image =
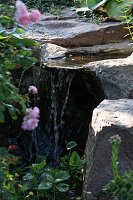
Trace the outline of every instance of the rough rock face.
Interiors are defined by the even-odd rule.
[[[119,166],[118,164],[120,174],[122,174],[130,169],[133,169],[133,99],[121,99],[119,100],[104,100],[93,112],[92,122],[90,126],[90,129],[88,138],[85,151],[86,162],[85,177],[83,192],[83,200],[90,200],[93,195],[102,190],[103,186],[109,182],[112,178],[111,154],[111,146],[108,140],[113,135],[119,134],[122,139],[122,143],[120,144],[119,153]],[[88,190],[92,192],[92,195],[87,194]]]
[[[84,65],[85,70],[90,70],[94,71],[101,81],[103,89],[105,93],[107,99],[113,99],[128,98],[132,98],[133,84],[133,53],[131,56],[125,59],[115,59],[105,60],[94,62],[92,62],[86,65]]]

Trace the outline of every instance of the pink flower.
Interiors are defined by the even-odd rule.
[[[26,109],[27,115],[23,118],[23,122],[21,128],[25,130],[30,130],[28,131],[35,129],[38,125],[39,120],[37,119],[39,116],[39,112],[40,112],[38,107],[34,107],[32,110],[32,108],[28,108]]]
[[[30,90],[33,94],[37,94],[38,92],[37,88],[34,86],[29,86],[28,90],[30,93]]]
[[[18,17],[18,21],[17,19],[18,23],[24,26],[30,25],[29,24],[31,20],[29,15],[28,14],[26,15],[19,18]]]
[[[38,118],[39,116],[39,108],[38,107],[34,107],[34,110],[33,108],[32,112],[29,113],[30,118]]]
[[[19,18],[27,14],[28,11],[27,10],[25,5],[22,1],[18,0],[16,2],[16,13],[15,14],[17,18]]]
[[[31,21],[36,22],[39,20],[41,15],[39,11],[37,10],[32,10],[31,13],[31,17],[30,14],[27,10],[25,5],[22,1],[18,0],[16,2],[16,11],[15,13],[16,19],[20,24],[25,26],[29,24]]]
[[[31,118],[31,119],[23,121],[22,126],[21,125],[22,129],[26,130],[30,130],[28,131],[35,129],[38,125],[39,120],[36,118]]]
[[[31,13],[31,20],[32,22],[36,22],[40,20],[40,16],[41,16],[40,12],[37,10],[32,10]]]
[[[16,19],[20,24],[25,26],[29,24],[30,22],[31,21],[29,12],[27,10],[25,5],[22,1],[18,0],[16,2],[16,12],[15,13]]]

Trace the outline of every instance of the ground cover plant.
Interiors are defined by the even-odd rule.
[[[112,162],[113,180],[107,184],[104,188],[104,192],[106,192],[107,196],[117,200],[132,200],[133,198],[133,171],[129,171],[125,173],[121,176],[120,174],[119,176],[118,165],[118,146],[121,142],[121,139],[119,135],[115,135],[110,138],[110,140],[109,140],[112,146],[112,156],[111,158]]]
[[[71,152],[67,155],[61,158],[60,167],[56,169],[51,168],[46,165],[46,159],[43,157],[37,158],[36,163],[33,163],[32,165],[25,168],[16,167],[12,168],[12,166],[19,165],[19,158],[12,154],[18,146],[12,144],[7,150],[3,147],[0,148],[0,176],[1,174],[0,181],[0,199],[3,200],[7,199],[14,200],[22,200],[26,199],[37,200],[45,199],[49,200],[62,199],[60,198],[68,199],[68,191],[75,191],[79,188],[81,192],[81,190],[83,171],[83,165],[86,161],[80,157],[76,151]],[[74,141],[67,144],[67,148],[70,150],[77,145]]]

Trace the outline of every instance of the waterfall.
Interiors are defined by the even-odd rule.
[[[43,72],[43,78],[41,92],[44,96],[42,94],[41,100],[42,104],[46,104],[46,107],[43,108],[44,110],[47,114],[46,122],[44,122],[43,128],[44,132],[47,136],[52,142],[53,145],[52,150],[53,155],[52,155],[56,163],[58,163],[59,159],[59,150],[60,152],[59,143],[59,138],[61,138],[63,133],[63,119],[65,111],[67,108],[67,103],[69,98],[69,94],[71,85],[74,75],[73,73],[68,73],[68,71],[64,69],[56,68],[52,69],[46,68]],[[44,111],[42,109],[41,113]]]

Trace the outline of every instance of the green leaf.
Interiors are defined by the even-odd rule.
[[[67,192],[69,189],[69,185],[64,183],[61,183],[57,185],[56,188],[61,192]]]
[[[4,39],[6,37],[4,37],[0,35],[0,39]]]
[[[5,149],[4,147],[0,147],[0,159],[3,158],[7,157],[8,159],[8,153]]]
[[[26,46],[38,46],[40,45],[36,42],[27,38],[20,38],[22,39],[17,38],[14,43],[17,43],[15,44],[20,43],[21,43],[25,45]]]
[[[0,123],[4,123],[4,118],[5,120],[4,114],[1,110],[0,113]]]
[[[25,191],[30,189],[30,185],[26,183],[26,184],[23,185],[22,189]]]
[[[106,8],[107,14],[110,16],[108,17],[113,17],[117,19],[118,20],[123,20],[123,17],[125,13],[126,11],[127,13],[126,15],[131,12],[131,9],[130,7],[132,4],[131,0],[122,1],[120,2],[116,0],[112,0],[107,4]],[[130,9],[126,9],[129,8],[130,8]]]
[[[77,143],[74,141],[69,142],[66,146],[67,150],[69,150],[75,147],[76,145],[77,147]]]
[[[103,1],[99,0],[87,0],[87,4],[89,9],[94,10],[105,3],[111,0],[101,0]]]
[[[46,163],[45,159],[44,161],[38,164],[32,164],[32,166],[27,167],[33,169],[36,173],[40,172],[46,164]]]
[[[30,173],[27,173],[24,177],[23,175],[23,180],[30,180],[34,178],[35,176]]]
[[[76,151],[74,151],[71,156],[69,162],[70,165],[75,166],[79,166],[80,165],[80,161],[81,161],[80,157]]]
[[[48,181],[42,181],[38,186],[38,190],[47,190],[51,188],[52,187],[52,183]]]
[[[20,35],[25,35],[26,34],[25,31],[21,30],[23,29],[17,28],[10,33],[13,35],[17,35],[15,34]]]
[[[54,179],[51,175],[47,174],[46,177],[46,179],[52,183],[54,183]]]
[[[3,26],[9,28],[13,28],[14,24],[14,21],[8,17],[6,16],[0,16],[0,22],[2,25]]]
[[[66,171],[60,171],[62,170],[58,171],[55,173],[56,181],[55,179],[56,184],[57,182],[61,182],[69,179],[70,177],[69,173]]]

